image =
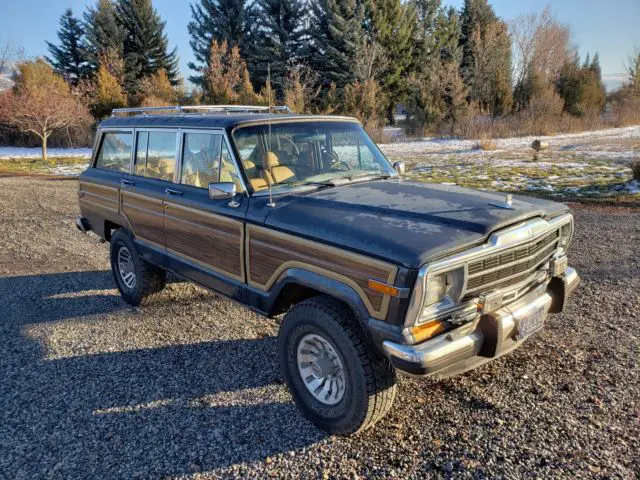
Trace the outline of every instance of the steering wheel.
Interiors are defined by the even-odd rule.
[[[297,157],[299,158],[300,154],[300,151],[298,147],[293,140],[287,137],[281,137],[280,140],[282,142],[289,143],[293,149],[296,156]]]
[[[330,167],[331,170],[351,170],[351,166],[347,163],[343,161],[340,160],[338,155],[336,151],[332,149],[331,153],[332,163]]]

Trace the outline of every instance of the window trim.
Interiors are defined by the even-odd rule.
[[[180,140],[178,156],[179,166],[175,182],[177,185],[182,185],[180,182],[182,173],[183,159],[184,138],[185,134],[199,134],[222,135],[222,140],[225,144],[230,155],[230,158],[236,170],[239,174],[239,178],[243,188],[243,192],[238,192],[238,195],[244,195],[249,196],[250,192],[247,187],[247,184],[244,177],[245,173],[243,169],[239,165],[235,152],[231,145],[227,131],[223,128],[198,129],[190,128],[180,129]]]
[[[101,128],[99,131],[99,136],[97,140],[97,148],[94,148],[94,153],[91,164],[91,168],[93,168],[102,171],[112,172],[120,174],[127,174],[127,171],[119,171],[103,168],[97,165],[97,162],[102,151],[104,141],[106,134],[114,134],[123,133],[132,135],[132,144],[129,162],[129,173],[133,164],[136,139],[135,133],[135,129],[127,128],[109,127],[111,128]]]

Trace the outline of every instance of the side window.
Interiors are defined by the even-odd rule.
[[[145,172],[146,177],[169,181],[173,180],[175,168],[176,148],[176,140],[177,136],[175,132],[164,132],[158,131],[148,133],[148,139],[147,158]]]
[[[146,167],[148,147],[148,140],[149,136],[148,132],[138,132],[137,135],[136,158],[135,159],[135,174],[137,175],[144,176]]]
[[[132,145],[132,133],[112,133],[106,132],[103,137],[101,148],[96,161],[96,168],[111,170],[125,173],[129,173]]]
[[[220,180],[220,161],[221,155],[222,135],[218,134],[185,133],[184,137],[183,158],[181,177],[181,183],[201,188],[208,188],[209,183],[218,183]]]
[[[244,189],[240,177],[240,173],[234,163],[226,143],[223,140],[222,146],[221,165],[220,182],[231,182],[235,183],[237,193],[243,193]]]

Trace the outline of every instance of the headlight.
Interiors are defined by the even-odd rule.
[[[574,228],[573,217],[571,220],[560,228],[560,237],[559,246],[563,248],[566,251],[571,242],[573,236]]]
[[[443,301],[448,299],[448,303],[457,304],[464,289],[464,267],[462,266],[452,270],[434,274],[428,274],[424,306],[426,307]]]

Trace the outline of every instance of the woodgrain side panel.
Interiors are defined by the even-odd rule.
[[[368,280],[373,279],[386,283],[393,284],[397,271],[397,266],[360,255],[290,235],[255,226],[247,226],[247,232],[248,284],[266,291],[272,286],[288,268],[300,268],[316,272],[350,285],[360,296],[374,318],[384,319],[387,313],[390,297],[368,288]]]
[[[80,182],[78,192],[81,211],[85,208],[94,211],[104,213],[118,213],[119,188],[92,183],[84,182]]]
[[[135,235],[141,238],[161,245],[164,244],[164,229],[163,224],[164,210],[162,200],[152,197],[122,190],[121,192],[122,204],[122,213],[127,219]]]
[[[243,259],[244,239],[244,230],[242,222],[219,215],[171,203],[166,203],[165,216],[164,222],[167,248],[171,252],[240,281],[244,281],[244,263]]]

